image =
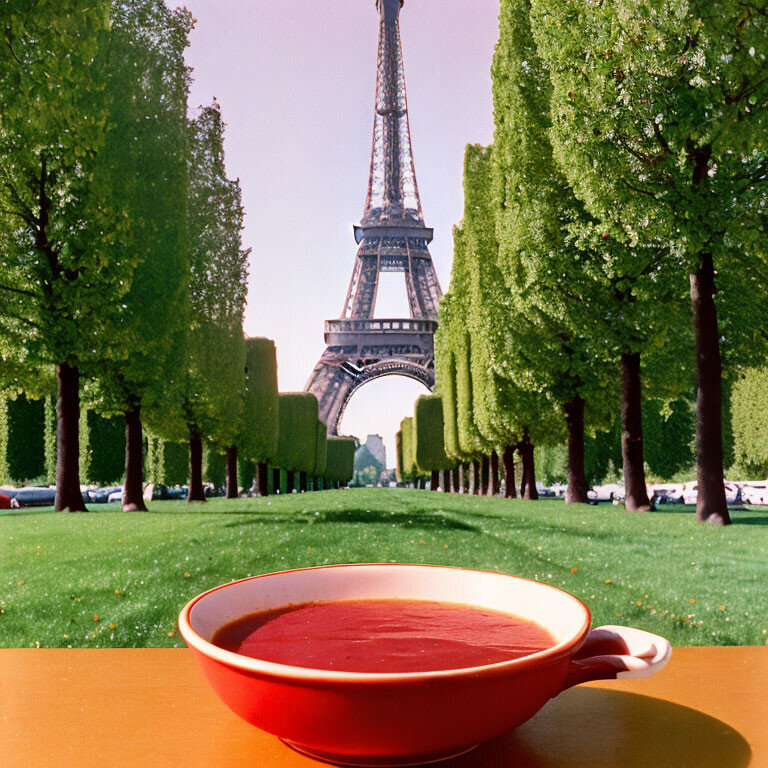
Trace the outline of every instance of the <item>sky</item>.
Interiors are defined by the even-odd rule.
[[[190,98],[191,107],[220,102],[224,123],[227,174],[240,179],[245,211],[244,246],[252,248],[245,330],[248,335],[275,339],[280,391],[301,391],[324,349],[323,322],[340,315],[357,251],[351,230],[362,214],[367,187],[372,135],[378,19],[373,0],[189,0],[185,4],[197,21],[186,56],[194,77]],[[498,0],[406,0],[400,17],[411,132],[417,178],[426,224],[436,231],[430,249],[443,291],[448,289],[452,256],[452,226],[460,221],[463,209],[462,176],[463,152],[467,143],[491,143],[493,130],[490,66],[498,30]],[[362,439],[375,432],[384,436],[389,467],[394,466],[394,435],[402,418],[412,414],[414,399],[427,389],[413,380],[391,375],[366,384],[351,398],[339,431]],[[408,316],[403,274],[383,275],[375,316]]]

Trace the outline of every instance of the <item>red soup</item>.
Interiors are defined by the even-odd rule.
[[[397,599],[365,599],[310,603],[247,615],[220,628],[211,641],[223,649],[270,662],[316,669],[375,673],[418,672],[471,667],[511,660],[552,647],[557,642],[548,631],[536,623],[508,613],[456,603]]]

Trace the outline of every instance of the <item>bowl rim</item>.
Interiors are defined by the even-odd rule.
[[[189,647],[205,656],[226,666],[267,676],[312,682],[384,683],[409,682],[447,678],[476,677],[480,675],[491,675],[509,670],[520,671],[536,666],[541,662],[560,658],[580,646],[591,625],[591,613],[583,602],[570,593],[557,587],[531,579],[501,572],[452,566],[414,563],[349,563],[345,564],[331,564],[266,573],[231,581],[207,590],[191,599],[181,610],[178,621],[180,633]],[[584,612],[584,620],[579,630],[571,637],[547,649],[514,659],[478,666],[442,670],[407,672],[348,672],[287,665],[247,656],[226,650],[206,640],[193,629],[190,622],[190,612],[198,601],[215,592],[242,582],[291,573],[337,568],[372,567],[389,568],[407,567],[467,571],[527,581],[564,594],[578,604]]]

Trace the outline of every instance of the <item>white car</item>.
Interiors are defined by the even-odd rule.
[[[768,481],[752,482],[744,483],[742,487],[742,501],[746,504],[768,505]]]
[[[623,485],[615,483],[611,483],[603,485],[596,485],[588,492],[588,496],[591,501],[599,502],[600,501],[609,502],[614,500],[623,499],[625,494],[625,490]]]
[[[698,482],[683,483],[681,494],[684,504],[693,505],[697,504],[698,490]],[[740,495],[740,489],[737,484],[728,481],[724,481],[725,495],[727,504],[735,504],[739,501]]]

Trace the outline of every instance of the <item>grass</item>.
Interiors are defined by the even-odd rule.
[[[678,645],[765,644],[768,639],[768,592],[766,582],[768,555],[768,513],[757,511],[734,512],[734,525],[724,529],[696,523],[691,508],[668,507],[657,513],[633,515],[615,507],[567,507],[560,501],[523,502],[449,495],[420,491],[371,488],[320,492],[264,499],[214,500],[193,507],[184,502],[153,502],[150,513],[122,513],[113,506],[93,505],[89,514],[55,514],[48,510],[7,512],[0,515],[0,647],[182,647],[176,627],[177,612],[192,596],[223,582],[270,571],[342,562],[409,562],[451,565],[502,571],[561,586],[584,601],[593,613],[593,624],[626,624],[662,634]]]

